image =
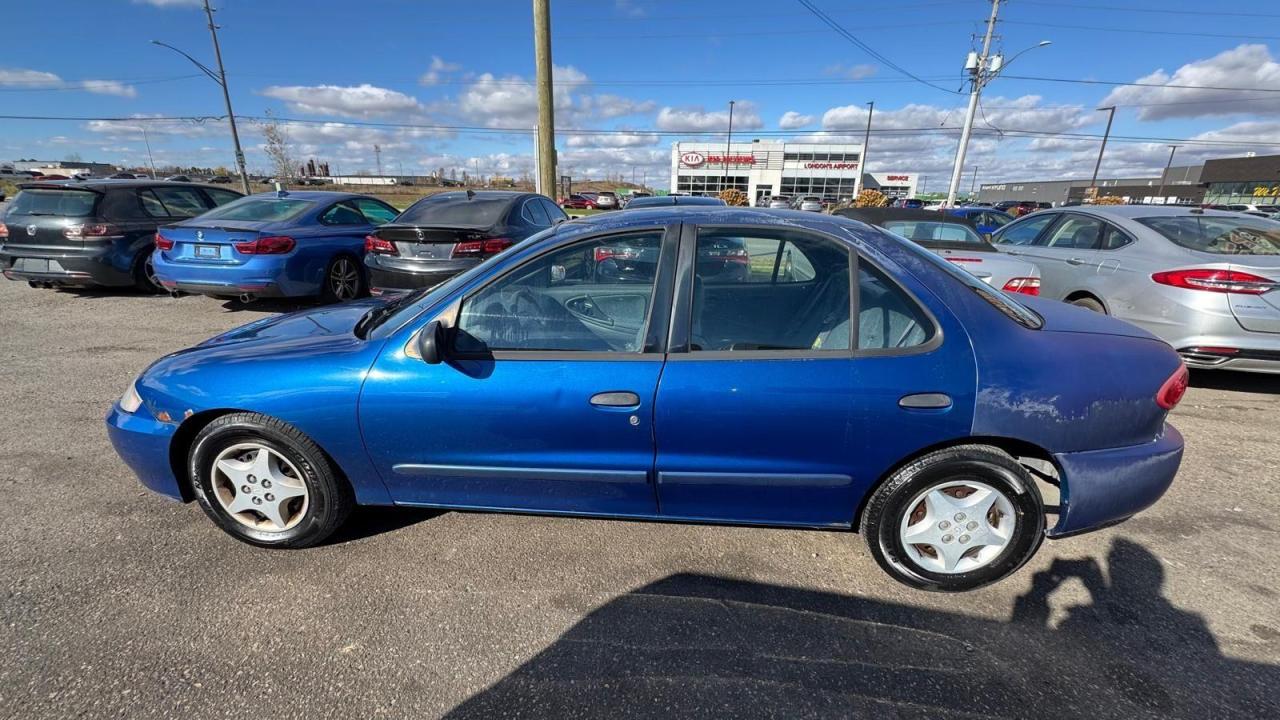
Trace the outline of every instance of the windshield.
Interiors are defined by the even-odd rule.
[[[401,224],[487,228],[497,224],[513,200],[511,196],[492,197],[474,196],[470,198],[464,193],[447,193],[428,197],[418,201],[400,215],[395,222]]]
[[[963,224],[924,220],[918,221],[896,220],[884,222],[882,226],[891,232],[918,243],[939,242],[958,242],[972,244],[983,248],[988,244],[972,229]]]
[[[201,215],[200,220],[220,220],[270,222],[289,220],[299,215],[312,205],[312,201],[294,198],[256,197],[250,196],[233,201]]]
[[[1206,253],[1230,255],[1280,255],[1280,223],[1263,218],[1236,216],[1190,215],[1142,218],[1136,220],[1159,233],[1176,244],[1186,248]]]
[[[83,217],[92,215],[98,195],[93,192],[78,190],[36,189],[23,189],[13,200],[8,213],[15,215],[42,215],[68,217]]]

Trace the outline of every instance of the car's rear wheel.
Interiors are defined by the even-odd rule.
[[[134,285],[137,290],[148,293],[159,293],[165,291],[155,274],[154,263],[154,248],[146,248],[139,252],[138,256],[134,263]]]
[[[298,430],[278,420],[255,413],[234,413],[216,419],[197,434],[189,456],[188,471],[196,499],[208,516],[223,530],[239,540],[260,546],[300,548],[314,545],[324,540],[346,520],[354,503],[350,488],[318,446]]]
[[[362,270],[354,259],[345,255],[340,255],[333,259],[326,270],[324,285],[322,292],[323,299],[329,302],[346,302],[360,297],[367,293],[367,287]]]
[[[1032,557],[1043,540],[1045,520],[1042,500],[1030,474],[1012,457],[997,448],[983,445],[968,445],[934,451],[901,468],[876,489],[863,511],[861,527],[871,552],[880,566],[898,581],[915,588],[937,591],[965,591],[991,583],[1010,575]]]
[[[1101,302],[1091,297],[1080,297],[1070,301],[1070,304],[1087,309],[1102,314],[1106,314],[1106,311]]]

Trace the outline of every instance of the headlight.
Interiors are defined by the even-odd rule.
[[[122,411],[129,413],[134,413],[141,407],[142,400],[136,389],[136,382],[130,385],[119,401],[119,405]]]

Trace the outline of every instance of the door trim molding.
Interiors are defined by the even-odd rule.
[[[787,486],[808,487],[845,487],[853,484],[853,477],[841,474],[767,473],[725,473],[703,472],[673,472],[663,471],[658,473],[658,484],[675,483],[686,485],[718,485],[783,487]]]
[[[644,484],[648,482],[648,472],[620,470],[543,468],[486,466],[443,465],[403,463],[393,465],[393,470],[397,475],[463,478],[492,478],[557,481],[594,481],[612,483],[629,483]]]

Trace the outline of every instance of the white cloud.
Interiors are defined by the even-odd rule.
[[[357,86],[338,86],[330,85],[308,86],[270,86],[259,92],[264,96],[283,101],[294,111],[310,114],[361,118],[392,115],[419,114],[426,110],[417,99],[403,93],[365,83]]]
[[[814,115],[803,114],[793,111],[787,111],[780,119],[778,123],[778,127],[785,130],[798,129],[813,124],[815,120]]]
[[[96,120],[87,122],[83,127],[87,130],[114,139],[141,141],[143,137],[143,127],[145,126],[147,135],[154,141],[158,136],[185,137],[196,137],[224,132],[226,128],[225,123],[201,123],[173,120],[150,119],[146,114],[134,114],[130,120]]]
[[[52,73],[27,69],[9,68],[0,68],[0,87],[72,89],[78,89],[92,93],[132,98],[138,95],[134,87],[112,80],[87,80],[76,82],[69,82]]]
[[[470,120],[480,122],[489,127],[532,127],[536,124],[538,104],[536,88],[533,83],[519,76],[497,77],[489,73],[483,73],[457,99],[457,109]],[[571,66],[555,66],[553,70],[554,103],[557,124],[561,124],[578,110],[582,110],[581,101],[575,98],[575,91],[587,83],[587,75]]]
[[[136,97],[137,93],[134,87],[110,80],[87,80],[80,83],[81,87],[85,90],[92,93],[118,96],[131,98]]]
[[[607,148],[640,147],[652,146],[659,142],[659,137],[656,133],[638,132],[620,132],[609,134],[568,135],[565,145],[570,148]]]
[[[593,115],[602,119],[610,119],[632,115],[645,114],[652,112],[657,106],[656,102],[649,100],[639,101],[619,96],[608,94],[599,94],[589,97],[588,105]]]
[[[144,4],[162,8],[181,7],[202,7],[202,0],[133,0],[134,4]]]
[[[647,16],[647,10],[643,7],[639,5],[633,0],[615,0],[615,8],[617,13],[625,17],[636,18]]]
[[[683,108],[663,107],[657,116],[656,123],[658,129],[670,131],[701,132],[713,131],[718,132],[727,131],[729,120],[729,110],[707,111],[701,107],[689,107]],[[734,129],[750,130],[763,128],[764,124],[751,103],[741,102],[735,106],[733,121]]]
[[[1162,69],[1136,80],[1145,86],[1117,87],[1099,105],[1144,105],[1138,109],[1138,117],[1143,120],[1156,120],[1246,114],[1280,115],[1280,96],[1273,92],[1251,93],[1247,90],[1211,90],[1172,86],[1202,86],[1280,90],[1280,63],[1276,62],[1264,44],[1244,44],[1215,56],[1183,65],[1171,75]]]
[[[6,68],[0,68],[0,86],[9,86],[44,85],[59,86],[64,82],[58,75],[51,73],[26,69]]]
[[[444,61],[441,57],[433,55],[428,69],[419,79],[419,84],[426,86],[431,86],[440,83],[448,73],[452,73],[461,69],[461,65]]]
[[[834,64],[824,68],[824,73],[828,75],[841,77],[856,80],[868,78],[876,74],[878,70],[877,66],[873,64],[859,64],[848,66],[841,64]]]

